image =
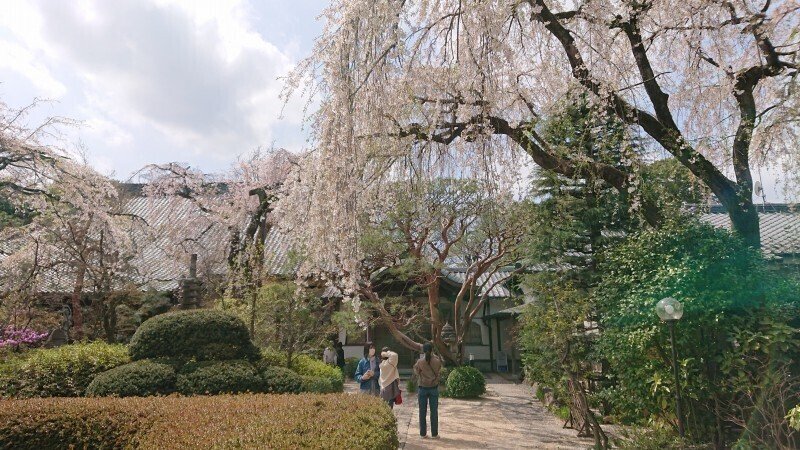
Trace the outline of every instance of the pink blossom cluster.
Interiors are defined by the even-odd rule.
[[[17,328],[13,326],[9,326],[2,329],[0,329],[0,349],[9,347],[10,348],[17,349],[21,346],[28,347],[35,347],[41,344],[48,337],[48,333],[46,332],[41,333],[29,328]]]

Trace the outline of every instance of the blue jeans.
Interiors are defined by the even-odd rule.
[[[439,392],[438,387],[418,387],[419,418],[420,430],[420,435],[424,437],[427,433],[427,426],[426,422],[428,405],[430,402],[430,413],[431,435],[435,437],[438,436],[438,404]]]

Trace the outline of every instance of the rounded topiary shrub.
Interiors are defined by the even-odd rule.
[[[85,393],[90,396],[116,396],[121,397],[163,395],[175,392],[176,386],[176,372],[173,366],[167,362],[150,360],[141,360],[114,368],[98,375],[89,385]]]
[[[174,312],[159,315],[147,320],[139,327],[131,340],[129,349],[132,360],[165,357],[205,360],[226,359],[244,359],[255,360],[259,358],[258,349],[252,344],[246,325],[236,316],[218,310],[194,310]]]
[[[264,381],[253,364],[245,360],[228,360],[226,361],[205,361],[188,363],[181,369],[177,379],[177,389],[181,394],[190,395],[252,392],[265,392],[265,386]]]
[[[299,374],[285,367],[268,367],[260,371],[264,384],[264,391],[270,393],[297,393],[302,392],[303,385]]]
[[[447,393],[449,397],[458,398],[476,398],[485,393],[486,389],[485,377],[478,369],[471,367],[459,367],[452,370],[447,379],[446,384]]]

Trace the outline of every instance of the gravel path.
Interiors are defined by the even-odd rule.
[[[530,386],[509,381],[497,375],[488,375],[487,380],[487,394],[479,400],[461,400],[440,398],[439,413],[439,439],[420,438],[418,426],[418,409],[416,395],[404,392],[404,404],[393,408],[398,421],[398,433],[401,448],[409,450],[426,449],[519,449],[524,448],[547,449],[586,449],[592,447],[593,439],[577,438],[574,430],[562,428],[562,422],[551,414],[535,398]],[[348,383],[347,392],[358,392],[355,383]]]

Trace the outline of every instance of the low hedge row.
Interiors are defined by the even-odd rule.
[[[190,361],[182,364],[179,360],[157,359],[136,361],[113,369],[97,376],[85,391],[88,396],[96,396],[139,397],[177,393],[185,395],[209,395],[243,393],[334,393],[343,391],[341,379],[328,376],[304,375],[283,367],[267,365],[263,363],[253,364],[245,360],[203,361]]]
[[[83,396],[87,387],[98,374],[130,362],[127,350],[124,346],[107,344],[102,342],[93,342],[68,345],[50,349],[35,349],[19,357],[13,357],[0,364],[0,398],[67,397]]]
[[[63,398],[20,400],[0,400],[0,448],[27,449],[95,448],[190,449],[225,448],[249,449],[264,448],[309,448],[313,449],[352,448],[395,449],[398,445],[395,417],[380,399],[354,395],[322,395],[302,394],[297,396],[247,395],[236,396],[160,397],[120,399],[116,398]]]

